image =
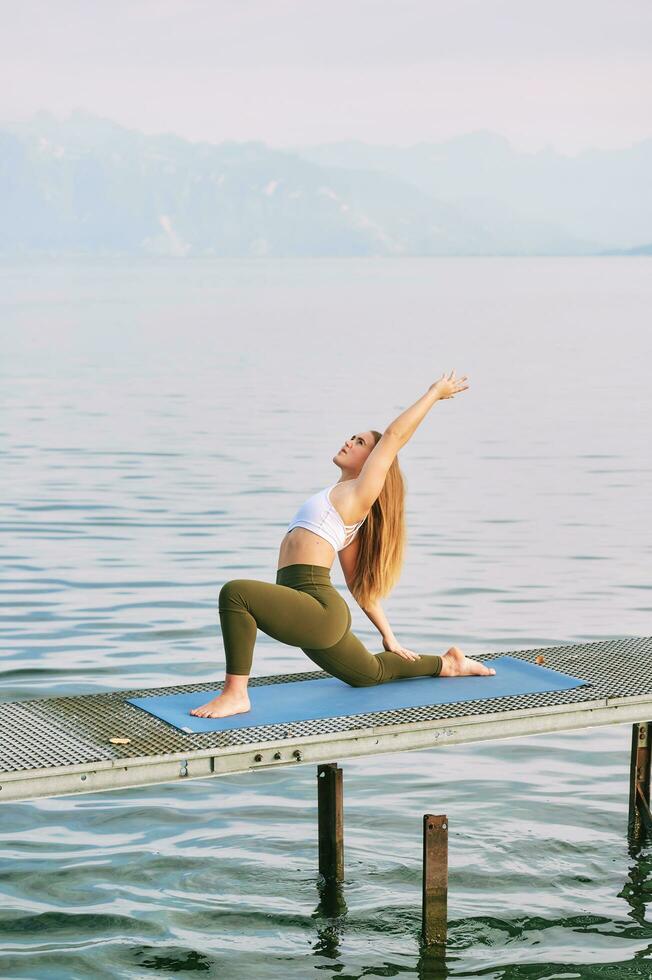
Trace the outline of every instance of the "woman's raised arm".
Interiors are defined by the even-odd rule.
[[[444,374],[430,386],[428,390],[423,396],[388,425],[386,431],[392,432],[400,440],[400,447],[404,446],[436,401],[453,397],[456,393],[468,389],[467,376],[457,379],[454,370],[448,376]]]

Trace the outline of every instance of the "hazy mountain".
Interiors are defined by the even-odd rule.
[[[646,255],[644,256],[652,255],[652,242],[629,249],[617,250],[609,250],[604,252],[603,254],[614,255]]]
[[[624,150],[586,150],[574,157],[562,155],[550,148],[532,154],[518,151],[503,137],[486,131],[479,131],[440,143],[422,143],[405,148],[349,142],[292,148],[306,159],[325,165],[364,169],[393,175],[444,201],[478,216],[486,205],[488,221],[494,214],[498,222],[504,209],[526,222],[548,222],[579,238],[603,243],[604,248],[630,248],[649,242],[652,234],[652,137]]]
[[[24,123],[0,126],[0,254],[60,253],[261,256],[592,254],[621,243],[617,239],[566,230],[573,224],[548,214],[524,213],[506,193],[500,201],[497,160],[514,154],[502,138],[486,135],[455,141],[456,168],[446,150],[437,166],[437,147],[395,150],[352,143],[290,151],[273,149],[260,142],[192,143],[170,134],[148,136],[77,110],[65,121],[43,111]],[[457,187],[474,193],[451,194],[451,184],[437,176],[437,169],[450,175],[456,170]],[[478,170],[486,174],[484,184],[476,179]]]

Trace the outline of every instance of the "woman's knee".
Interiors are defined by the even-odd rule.
[[[220,610],[224,611],[236,608],[247,608],[246,588],[247,580],[236,579],[228,581],[221,587],[218,598],[218,606]]]
[[[311,649],[303,648],[305,653],[322,669],[353,687],[371,687],[383,682],[383,674],[382,665],[375,656],[366,651],[358,639],[349,632],[342,639],[331,648]],[[365,657],[360,657],[360,649],[364,650]]]
[[[375,679],[370,678],[366,678],[363,680],[349,677],[342,677],[341,679],[345,681],[348,685],[357,688],[363,688],[377,686],[380,682]]]

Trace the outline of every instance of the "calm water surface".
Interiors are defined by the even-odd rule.
[[[399,457],[407,482],[408,549],[402,579],[384,605],[399,641],[421,652],[442,652],[454,641],[471,655],[553,644],[652,634],[651,268],[646,258],[482,259],[6,262],[0,266],[0,622],[2,700],[220,680],[225,666],[217,610],[218,589],[231,577],[273,580],[285,525],[304,498],[340,476],[331,460],[345,438],[357,430],[384,427],[447,369],[470,375],[470,390],[435,406]],[[170,977],[198,975],[235,980],[326,977],[638,978],[652,976],[652,850],[629,851],[626,837],[630,725],[345,761],[345,878],[338,915],[322,902],[317,867],[315,766],[0,807],[0,974],[3,978]],[[449,941],[445,966],[420,948],[421,822],[424,812],[446,812],[450,819]],[[314,669],[302,652],[259,634],[252,671],[257,675]],[[332,579],[350,604],[354,628],[372,651],[383,648],[378,635],[347,591],[337,561]]]

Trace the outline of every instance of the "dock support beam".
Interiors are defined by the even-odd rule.
[[[446,815],[424,814],[423,819],[423,886],[422,909],[422,939],[425,944],[445,947],[447,936],[448,849],[448,819]]]
[[[632,725],[632,741],[630,771],[629,815],[628,826],[628,835],[632,844],[640,844],[648,834],[652,837],[652,815],[650,811],[650,781],[652,738],[652,722],[641,722]]]
[[[343,770],[338,767],[337,763],[318,764],[317,778],[318,784],[318,831],[319,853],[319,871],[328,881],[344,881],[343,829]]]

